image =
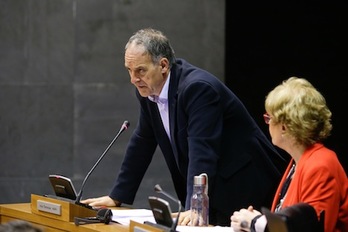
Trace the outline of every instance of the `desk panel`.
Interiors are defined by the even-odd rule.
[[[0,222],[5,223],[9,221],[18,219],[27,221],[45,229],[45,232],[72,231],[90,232],[97,231],[102,231],[109,232],[113,231],[128,232],[130,227],[112,222],[108,225],[101,223],[90,224],[77,226],[72,222],[62,221],[50,218],[35,214],[31,212],[31,203],[19,203],[17,204],[0,204]]]

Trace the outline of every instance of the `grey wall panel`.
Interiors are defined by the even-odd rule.
[[[36,178],[46,174],[48,170],[54,170],[59,162],[66,163],[70,170],[73,165],[71,154],[73,150],[73,119],[71,113],[73,109],[72,92],[68,86],[55,86],[27,85],[11,86],[2,85],[0,93],[1,101],[0,107],[1,115],[0,132],[1,156],[2,158],[0,163],[1,177],[13,177],[18,178],[22,176],[26,178],[31,177]]]

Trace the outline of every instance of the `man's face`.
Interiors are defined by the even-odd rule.
[[[139,92],[142,97],[147,97],[151,95],[159,96],[159,95],[164,85],[167,76],[166,72],[168,67],[164,67],[166,62],[165,58],[161,59],[157,64],[153,64],[150,56],[144,53],[144,49],[142,46],[138,46],[132,43],[127,49],[125,53],[125,66],[129,73],[131,83],[136,86]]]

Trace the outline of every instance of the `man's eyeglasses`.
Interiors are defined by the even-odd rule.
[[[266,114],[263,114],[263,117],[266,124],[269,124],[271,119],[271,117],[268,113],[264,113]]]

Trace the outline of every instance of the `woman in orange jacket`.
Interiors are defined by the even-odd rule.
[[[272,207],[272,211],[275,212],[301,202],[311,205],[316,211],[319,219],[321,211],[325,211],[324,227],[326,232],[348,232],[348,178],[334,151],[330,150],[321,143],[329,136],[332,128],[331,119],[331,112],[327,107],[325,99],[313,86],[313,85],[303,78],[291,77],[278,86],[267,95],[265,103],[266,114],[264,116],[265,121],[269,126],[269,130],[273,144],[286,151],[292,158],[277,190]],[[231,217],[231,225],[235,231],[267,231],[267,221],[265,216],[262,216],[260,212],[249,205],[249,209],[242,209],[233,213]]]

